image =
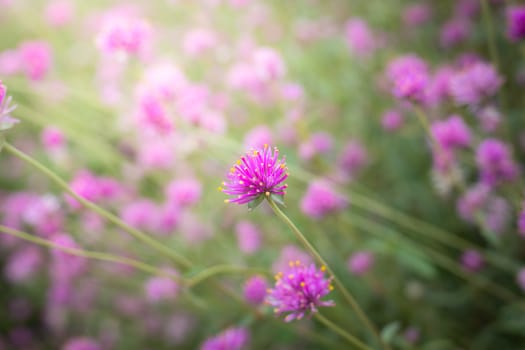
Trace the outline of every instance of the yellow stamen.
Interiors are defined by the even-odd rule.
[[[326,266],[322,265],[324,266],[321,266],[321,271],[324,271],[322,272],[326,271]]]
[[[270,196],[270,192],[266,191],[268,192],[265,192],[265,194],[267,197]]]
[[[304,288],[305,286],[305,282],[301,282],[300,285],[300,286]]]
[[[224,202],[224,203],[228,203],[231,201],[229,199],[225,199]]]

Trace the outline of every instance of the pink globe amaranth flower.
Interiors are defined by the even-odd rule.
[[[256,74],[256,75],[261,81],[266,82],[276,80],[281,78],[285,75],[286,71],[286,67],[284,62],[281,56],[277,51],[272,48],[264,47],[255,50],[252,55],[252,60]]]
[[[299,261],[306,265],[310,265],[313,261],[311,257],[304,251],[294,245],[288,245],[283,247],[278,258],[276,260],[272,265],[272,272],[277,273],[282,271],[286,272],[290,267],[289,262],[292,261]]]
[[[308,140],[300,144],[298,152],[299,155],[303,160],[308,161],[318,155],[328,153],[332,150],[334,141],[332,136],[326,132],[317,132],[312,134]]]
[[[78,338],[73,338],[67,341],[63,346],[61,350],[102,350],[102,347],[93,339],[85,337],[76,337]]]
[[[7,87],[3,84],[1,80],[0,81],[0,104],[1,106],[3,102],[6,97],[7,93]]]
[[[284,182],[288,176],[285,160],[279,158],[279,151],[276,147],[272,150],[267,144],[261,149],[251,151],[242,156],[232,168],[227,176],[227,181],[222,183],[224,188],[220,188],[224,193],[233,197],[224,201],[240,204],[251,203],[255,204],[265,198],[272,198],[279,201],[286,193],[287,186]]]
[[[448,119],[432,123],[431,128],[431,133],[434,139],[439,145],[441,148],[449,150],[452,149],[466,147],[470,145],[471,141],[471,135],[470,130],[461,117],[457,115],[451,115]]]
[[[89,201],[95,202],[101,198],[101,194],[99,184],[96,177],[88,171],[80,171],[73,179],[70,184],[70,188],[79,196]],[[78,201],[68,194],[66,194],[65,198],[69,205],[74,209],[78,209],[82,206]]]
[[[493,186],[502,182],[511,181],[515,179],[519,172],[518,167],[512,158],[509,147],[501,141],[496,139],[487,139],[480,143],[476,152],[476,162],[480,172],[481,180],[489,186]]]
[[[373,267],[375,259],[373,253],[366,251],[360,251],[362,252],[357,252],[352,255],[348,260],[348,268],[354,275],[360,276],[365,274]]]
[[[328,182],[324,180],[314,180],[309,186],[306,193],[301,200],[300,205],[302,212],[314,219],[321,219],[329,214],[337,212],[343,209],[347,206],[347,201],[337,192],[336,192]]]
[[[284,100],[293,101],[299,101],[303,99],[304,95],[304,90],[303,86],[298,83],[295,83],[291,82],[293,83],[288,83],[283,85],[281,89],[281,96]]]
[[[147,280],[145,286],[145,292],[147,300],[152,303],[158,303],[163,301],[172,302],[175,300],[179,292],[179,288],[178,283],[171,278],[167,277],[162,277],[153,277]]]
[[[50,150],[54,150],[63,147],[65,143],[65,137],[61,130],[56,127],[48,126],[42,132],[41,137],[42,143],[46,149]]]
[[[88,268],[88,262],[85,258],[73,255],[65,251],[57,249],[53,249],[51,252],[52,259],[51,260],[50,273],[52,278],[56,281],[70,282],[73,278],[82,274]],[[81,248],[70,235],[63,233],[53,235],[50,240],[55,244],[64,248],[81,249]]]
[[[257,149],[259,148],[263,148],[265,144],[273,144],[273,134],[272,130],[268,127],[264,125],[260,125],[253,128],[245,135],[244,140],[244,146],[247,148],[253,148]]]
[[[430,5],[425,3],[420,3],[416,4],[410,5],[405,8],[402,13],[403,21],[407,26],[412,27],[416,27],[421,25],[429,21],[432,15],[432,13]]]
[[[4,274],[7,280],[12,283],[23,283],[28,281],[34,277],[43,263],[43,257],[41,252],[37,247],[31,246],[23,246],[10,255],[4,268]]]
[[[22,69],[22,63],[20,57],[20,53],[16,50],[7,50],[0,53],[0,75],[4,76],[8,76],[18,74]]]
[[[509,6],[506,11],[507,27],[507,34],[510,40],[516,42],[525,39],[525,5]]]
[[[391,93],[397,98],[403,100],[407,100],[418,103],[424,103],[426,100],[426,91],[430,82],[430,77],[427,65],[422,59],[415,55],[405,55],[392,60],[388,65],[386,73],[392,87]]]
[[[516,276],[516,279],[517,283],[521,290],[525,292],[525,268],[521,268],[518,272]]]
[[[481,128],[486,132],[489,133],[496,131],[500,124],[502,119],[501,113],[493,106],[487,106],[476,112],[476,116],[480,123]]]
[[[184,178],[175,180],[169,183],[165,191],[167,199],[169,202],[181,207],[190,206],[196,204],[200,200],[202,193],[202,186],[201,182],[196,179],[192,178]]]
[[[21,44],[18,49],[20,61],[21,59],[22,68],[25,72],[28,78],[35,81],[42,80],[49,71],[51,67],[52,59],[52,51],[50,45],[44,41],[26,41]]]
[[[205,54],[214,48],[218,45],[218,40],[217,36],[215,32],[209,29],[203,28],[196,28],[186,33],[183,39],[183,49],[185,54],[192,57],[197,57]]]
[[[368,154],[364,146],[358,141],[353,140],[346,143],[338,159],[338,167],[346,176],[353,177],[359,172],[367,165],[368,161]]]
[[[421,334],[420,330],[418,328],[414,327],[409,327],[403,332],[403,336],[408,343],[413,344],[417,343],[419,341]]]
[[[482,211],[490,197],[490,189],[485,183],[480,183],[470,188],[458,199],[457,204],[457,211],[460,217],[464,220],[468,222],[475,222],[476,215]]]
[[[72,21],[74,13],[74,9],[73,4],[69,1],[60,0],[56,0],[49,3],[45,10],[45,16],[48,23],[52,26],[57,27],[61,27],[66,25]]]
[[[471,32],[471,22],[467,20],[459,18],[454,18],[444,24],[441,30],[440,37],[440,43],[441,47],[446,48],[451,48],[457,46],[466,40],[469,36]]]
[[[173,150],[173,139],[160,138],[152,139],[147,138],[138,151],[138,158],[137,160],[138,164],[146,170],[167,169],[173,165],[175,160]]]
[[[363,19],[359,18],[352,18],[346,22],[345,27],[345,36],[346,42],[353,54],[360,57],[365,57],[370,56],[374,52],[377,47],[377,40],[369,27],[367,22]]]
[[[336,306],[332,300],[326,301],[320,300],[334,289],[331,284],[332,278],[327,278],[323,275],[326,269],[324,266],[319,269],[313,264],[308,266],[304,265],[299,261],[290,261],[289,268],[285,273],[280,272],[275,276],[276,280],[274,288],[268,290],[266,302],[273,307],[276,314],[289,313],[285,318],[285,322],[289,322],[295,319],[301,320],[307,312],[313,313],[317,312],[317,307],[323,307]]]
[[[144,82],[145,90],[150,91],[153,95],[157,96],[166,101],[174,100],[179,94],[188,84],[187,79],[183,72],[176,66],[170,63],[161,63],[148,67],[144,74]]]
[[[159,213],[159,209],[157,205],[153,202],[149,200],[145,199],[141,199],[128,204],[124,206],[121,210],[120,216],[125,223],[133,227],[141,230],[145,230],[150,232],[154,231],[158,226]]]
[[[233,327],[227,329],[221,333],[215,336],[209,338],[201,345],[200,350],[241,350],[246,349],[250,339],[250,335],[247,329],[239,327],[237,328]]]
[[[427,104],[431,106],[438,106],[442,103],[446,101],[450,96],[450,87],[449,87],[451,78],[454,74],[454,70],[448,66],[443,66],[438,68],[432,77],[431,81],[427,90]]]
[[[381,120],[381,124],[384,130],[391,132],[393,132],[399,129],[403,126],[404,122],[404,120],[403,115],[398,111],[394,110],[390,110],[385,112],[382,116]]]
[[[33,227],[36,233],[41,236],[47,237],[52,234],[57,233],[63,228],[65,220],[64,212],[60,205],[58,198],[52,195],[48,194],[35,198],[24,211],[23,218],[25,223]]]
[[[241,221],[236,224],[235,230],[237,238],[238,248],[239,246],[240,251],[246,254],[252,254],[259,250],[261,243],[261,235],[257,226],[247,221]]]
[[[154,131],[160,134],[168,134],[173,131],[174,126],[172,121],[169,117],[167,112],[161,100],[157,97],[151,94],[144,94],[139,97],[139,101],[138,122],[140,126]]]
[[[15,110],[16,106],[11,104],[12,99],[11,96],[7,96],[7,88],[0,79],[0,132],[7,130],[11,128],[20,121],[19,120],[10,116],[11,112]]]
[[[471,272],[476,272],[480,271],[483,267],[485,263],[483,256],[477,251],[476,250],[470,249],[471,250],[466,250],[462,255],[460,260],[463,268],[468,271]]]
[[[497,72],[491,64],[482,62],[477,62],[468,66],[451,77],[449,86],[451,94],[456,104],[460,105],[477,106],[484,100],[495,95],[498,91],[503,83],[503,79]]]
[[[152,32],[152,28],[148,22],[140,18],[136,18],[130,15],[113,13],[106,16],[102,22],[101,29],[96,38],[96,43],[99,49],[104,53],[128,56],[129,55],[133,56],[142,54],[150,43]]]
[[[265,278],[261,276],[254,276],[248,279],[244,285],[244,289],[243,293],[244,295],[244,299],[250,304],[256,306],[261,304],[264,302],[266,295],[268,286],[267,282]]]

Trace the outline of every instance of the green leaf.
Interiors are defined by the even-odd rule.
[[[397,321],[395,321],[385,326],[381,331],[381,337],[386,344],[387,342],[387,344],[391,343],[394,338],[399,331],[401,327],[400,323]]]
[[[271,194],[270,198],[276,203],[281,206],[286,207],[285,203],[284,202],[284,196],[275,194]]]
[[[261,204],[264,199],[264,197],[265,196],[261,195],[254,200],[248,203],[248,210],[250,211],[254,209]]]

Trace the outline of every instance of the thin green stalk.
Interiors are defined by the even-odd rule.
[[[435,263],[450,272],[474,284],[496,296],[504,300],[511,302],[515,301],[517,297],[515,295],[504,288],[480,275],[470,274],[462,270],[456,261],[441,253],[428,248],[423,245],[418,244],[418,248],[422,253],[432,257]],[[384,225],[356,215],[353,215],[351,221],[349,218],[347,223],[369,234],[373,234],[385,238],[380,233],[390,232],[394,236],[398,238],[404,237],[398,231]]]
[[[238,272],[244,274],[248,274],[255,273],[268,275],[269,271],[261,269],[253,268],[248,268],[240,266],[224,265],[217,265],[212,267],[211,267],[204,270],[192,277],[187,279],[187,287],[190,288],[194,287],[199,284],[208,279],[219,274],[235,273]]]
[[[4,142],[4,149],[16,157],[32,165],[45,175],[84,206],[98,214],[130,234],[143,243],[170,258],[184,268],[188,268],[192,266],[192,263],[184,257],[174,251],[164,244],[152,238],[146,234],[126,224],[116,216],[102,208],[78,195],[69,187],[67,183],[58,176],[52,171],[39,162],[13,146],[9,142]]]
[[[491,59],[494,63],[496,69],[499,69],[499,58],[496,46],[496,41],[493,23],[489,5],[488,0],[481,0],[481,4],[482,8],[484,25],[487,33],[488,39],[488,46]]]
[[[352,335],[336,325],[326,318],[318,312],[314,315],[321,323],[342,337],[357,348],[364,350],[370,350],[372,349]]]
[[[381,339],[377,330],[352,295],[346,288],[327,263],[297,227],[277,205],[272,199],[267,197],[268,202],[275,214],[291,228],[296,237],[321,265],[325,266],[329,274],[333,276],[334,283],[357,315],[359,319],[372,334],[382,346],[383,348],[388,349],[388,345],[384,344]]]
[[[55,243],[49,240],[1,225],[0,226],[0,232],[4,233],[35,244],[46,247],[60,250],[72,255],[89,259],[122,264],[134,267],[144,272],[164,277],[168,277],[173,279],[180,283],[182,282],[182,278],[173,274],[168,273],[162,270],[150,265],[134,259],[110,254],[102,252],[83,250],[83,249],[68,247]]]

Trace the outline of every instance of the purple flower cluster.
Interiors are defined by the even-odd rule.
[[[386,74],[392,87],[391,93],[397,98],[403,100],[407,100],[418,103],[423,103],[426,99],[426,90],[429,85],[430,79],[428,67],[425,61],[415,55],[406,55],[395,59],[388,65]]]
[[[230,202],[240,204],[249,203],[272,195],[285,196],[287,185],[283,183],[288,176],[286,165],[284,160],[279,159],[279,150],[274,147],[273,152],[267,144],[260,150],[254,150],[242,156],[232,168],[227,176],[227,181],[223,183],[224,188],[220,188],[221,192],[235,197],[225,200],[226,203]]]
[[[503,83],[503,79],[491,64],[483,62],[476,62],[469,65],[462,70],[453,75],[450,80],[449,85],[450,92],[455,102],[459,105],[477,106],[486,99],[495,95]]]
[[[334,213],[343,209],[347,206],[347,201],[338,193],[333,189],[329,182],[322,180],[314,180],[309,186],[305,195],[301,200],[300,207],[303,213],[315,219],[321,219],[330,213]]]
[[[275,314],[289,313],[285,318],[285,322],[289,322],[295,319],[300,319],[304,317],[307,312],[317,312],[317,307],[334,306],[335,304],[332,300],[326,301],[320,300],[332,291],[331,278],[326,278],[324,275],[326,268],[322,266],[319,270],[313,263],[309,266],[302,265],[300,261],[290,261],[289,268],[285,273],[279,272],[276,276],[276,283],[273,289],[268,290],[267,303],[274,307]]]
[[[468,146],[471,141],[471,136],[469,128],[460,116],[454,115],[445,120],[434,122],[431,127],[431,132],[433,137],[442,149],[449,150]]]
[[[234,328],[232,327],[213,337],[207,339],[201,346],[200,350],[240,350],[245,348],[249,341],[250,336],[248,331],[244,328]]]
[[[478,147],[476,154],[476,162],[481,174],[481,180],[489,186],[493,186],[506,181],[512,181],[518,174],[518,167],[512,158],[510,150],[506,144],[499,140],[495,139],[485,139]]]
[[[16,107],[11,105],[11,97],[7,95],[7,88],[0,79],[0,131],[6,130],[11,128],[15,124],[19,122],[19,120],[14,118],[9,115]]]
[[[508,8],[506,13],[507,17],[507,33],[509,38],[513,41],[517,41],[525,39],[525,6],[521,5],[522,6],[512,6]]]
[[[255,306],[259,305],[264,302],[266,295],[267,288],[268,286],[265,278],[261,276],[254,276],[247,280],[244,286],[244,297],[247,302]]]

